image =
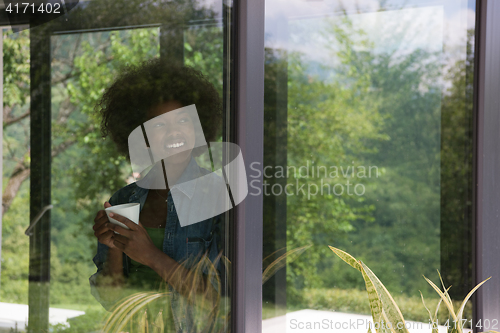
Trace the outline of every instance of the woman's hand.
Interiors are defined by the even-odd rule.
[[[117,248],[121,250],[132,259],[142,264],[152,267],[158,257],[164,255],[153,243],[147,232],[140,222],[137,224],[126,218],[118,214],[110,213],[110,216],[127,226],[129,230],[114,224],[111,224],[110,229],[119,233],[120,234],[114,234],[113,239],[113,245]]]
[[[115,233],[109,228],[112,224],[107,217],[105,210],[101,210],[97,214],[94,220],[95,223],[93,227],[95,235],[100,243],[109,247],[106,262],[104,266],[103,274],[100,275],[98,284],[109,287],[110,285],[115,286],[120,286],[123,282],[123,267],[122,258],[124,253],[114,245],[114,239]],[[111,207],[111,203],[105,202],[104,207],[105,208]],[[108,280],[110,276],[112,280]],[[114,295],[110,298],[113,299]]]
[[[187,296],[193,292],[192,288],[197,291],[203,292],[208,285],[205,281],[205,277],[195,279],[198,275],[189,273],[190,271],[157,248],[153,243],[147,232],[140,222],[137,224],[126,218],[117,214],[110,213],[110,217],[124,224],[131,229],[126,229],[117,225],[112,224],[109,228],[120,234],[114,234],[113,239],[114,246],[118,249],[122,251],[132,259],[151,268],[165,281],[182,294]]]
[[[106,245],[111,249],[115,249],[114,240],[115,233],[113,231],[110,227],[113,224],[109,220],[106,214],[105,210],[100,210],[96,215],[94,221],[95,223],[93,227],[94,233],[100,243]],[[111,207],[111,203],[110,205],[109,202],[105,202],[104,207],[105,208]]]

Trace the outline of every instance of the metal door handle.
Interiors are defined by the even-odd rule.
[[[31,231],[40,220],[45,213],[49,210],[53,208],[53,205],[51,204],[44,207],[43,208],[36,216],[31,222],[29,227],[26,229],[25,234],[25,235],[30,236],[34,235],[33,234]]]

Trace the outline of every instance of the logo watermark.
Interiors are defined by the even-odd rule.
[[[249,185],[250,189],[249,194],[255,196],[263,195],[268,196],[272,195],[277,196],[283,195],[292,196],[301,196],[305,197],[309,200],[313,197],[318,195],[351,196],[363,196],[366,191],[366,187],[364,183],[369,178],[378,178],[382,173],[377,166],[349,165],[351,166],[321,165],[317,165],[307,159],[305,165],[271,166],[265,166],[261,168],[261,162],[254,162],[250,164],[250,178]],[[283,178],[286,182],[275,181]]]

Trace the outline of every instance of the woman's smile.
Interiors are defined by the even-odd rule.
[[[175,149],[180,148],[185,146],[186,142],[186,140],[181,138],[175,138],[177,139],[167,141],[164,146],[165,148],[170,149]]]
[[[174,100],[154,107],[149,113],[150,120],[145,123],[145,128],[155,161],[162,159],[168,164],[176,164],[188,162],[191,152],[195,145],[195,131],[193,126],[192,117],[184,110],[182,105]]]

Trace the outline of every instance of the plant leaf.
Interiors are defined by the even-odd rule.
[[[288,259],[292,261],[302,254],[305,250],[312,245],[306,245],[286,252],[266,267],[262,275],[262,282],[263,284],[271,277],[280,269],[286,265]]]
[[[432,333],[438,333],[438,328],[433,317],[431,312],[426,305],[424,299],[423,295],[421,291],[419,291],[421,296],[422,302],[429,315],[430,320],[432,327]],[[436,311],[436,317],[437,315],[437,309]],[[439,307],[439,302],[438,304],[438,309]]]
[[[438,269],[437,272],[440,279],[441,284],[443,288],[444,292],[443,292],[450,304],[453,304],[450,296],[449,295],[448,291],[451,286],[447,288],[446,288],[442,279],[442,277]]]
[[[360,271],[362,274],[367,292],[372,316],[375,326],[378,322],[378,330],[376,325],[375,329],[377,333],[382,333],[386,332],[386,328],[382,328],[381,322],[382,324],[383,317],[382,310],[383,312],[382,304],[376,289],[373,283],[366,273],[363,268],[357,260],[349,254],[339,249],[329,246],[332,251],[344,261],[354,268]]]
[[[437,322],[438,314],[439,309],[441,304],[443,300],[444,299],[440,298],[437,305],[434,316],[434,320],[432,321]],[[447,290],[448,290],[452,287],[450,285]]]
[[[143,307],[162,296],[162,294],[156,293],[148,293],[148,296],[138,304],[135,305],[127,315],[124,319],[124,320],[118,323],[119,327],[114,330],[120,333],[123,329],[135,314],[140,311]]]
[[[163,318],[163,312],[164,311],[160,310],[156,317],[154,324],[153,333],[163,333],[165,330]]]
[[[132,317],[146,305],[156,299],[163,296],[168,295],[168,293],[162,293],[148,292],[146,293],[140,293],[129,299],[121,305],[111,314],[110,313],[110,318],[103,328],[103,332],[118,332],[122,330],[130,321]]]
[[[381,302],[377,291],[372,282],[361,267],[361,273],[362,273],[369,300],[372,317],[375,323],[379,323],[379,328],[383,318],[382,311],[383,311]],[[375,332],[380,332],[377,328]]]
[[[426,306],[422,292],[419,289],[419,292],[421,296],[422,302],[424,306],[424,307],[428,313],[431,324],[432,322],[432,328],[433,326],[432,331],[433,333],[435,332],[434,330],[434,326],[433,317],[431,312],[427,306]]]
[[[475,291],[488,280],[492,277],[489,277],[474,287],[467,295],[463,301],[461,305],[457,314],[458,321],[459,320],[461,320],[465,306],[467,302]]]
[[[402,314],[399,308],[394,300],[388,291],[385,287],[371,270],[361,261],[360,264],[368,277],[372,282],[379,296],[381,304],[382,304],[383,314],[386,315],[386,319],[390,322],[392,327],[391,331],[402,333],[409,333],[406,327],[404,319]]]
[[[148,329],[147,310],[144,310],[144,312],[140,317],[138,324],[137,332],[142,333],[148,333]]]
[[[122,302],[116,303],[118,304],[110,315],[103,328],[109,327],[113,327],[116,322],[121,322],[126,315],[126,314],[133,305],[135,303],[146,297],[147,295],[143,293],[139,293],[132,295],[127,298]]]
[[[457,318],[452,305],[444,293],[430,280],[424,276],[424,278],[439,295],[444,302],[453,318],[453,319],[456,323]]]
[[[334,247],[330,246],[328,247],[339,257],[344,261],[354,268],[360,271],[362,271],[361,266],[357,260],[352,256],[346,252]]]
[[[267,267],[274,261],[274,257],[278,257],[285,253],[286,253],[286,247],[285,247],[277,250],[265,257],[262,261],[262,267]]]
[[[436,308],[434,317],[434,321],[436,321],[438,314],[439,308],[443,300],[444,299],[440,298]]]

